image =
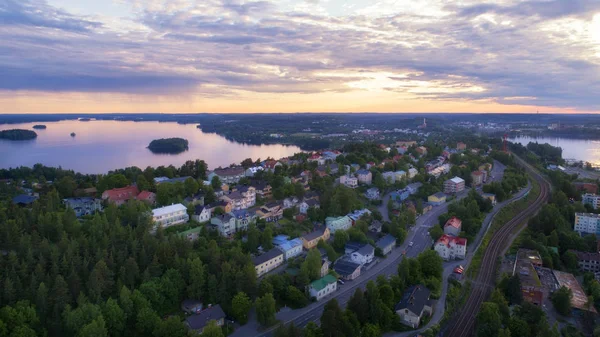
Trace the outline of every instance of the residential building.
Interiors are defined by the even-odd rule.
[[[375,233],[380,233],[382,230],[382,226],[383,226],[381,222],[377,220],[373,220],[370,225],[369,224],[368,230]]]
[[[351,224],[353,227],[356,223],[356,221],[366,215],[371,215],[371,211],[365,208],[366,209],[357,210],[347,215],[351,220],[352,221]]]
[[[327,257],[323,258],[322,258],[321,262],[320,277],[323,277],[329,273],[330,262]]]
[[[307,214],[309,208],[320,208],[320,204],[318,200],[316,199],[311,199],[307,200],[305,199],[299,206],[299,212],[302,214]]]
[[[263,198],[267,198],[271,197],[272,193],[272,189],[270,185],[268,183],[264,182],[256,182],[258,183],[253,183],[252,185],[255,189],[255,194]]]
[[[236,210],[247,209],[255,204],[255,199],[254,188],[250,188],[252,192],[251,197],[245,196],[239,191],[233,192],[227,195],[222,196],[220,199],[226,201],[232,205],[232,210]],[[250,192],[246,192],[246,194],[250,194]]]
[[[253,177],[259,172],[265,171],[263,170],[265,169],[261,166],[258,166],[254,167],[250,167],[244,171],[246,172],[243,174],[247,177]]]
[[[432,301],[430,299],[430,291],[424,285],[417,285],[408,288],[404,293],[402,299],[395,307],[395,311],[400,317],[401,323],[410,327],[415,328],[419,327],[422,318],[426,315],[431,315],[433,311]]]
[[[577,256],[580,271],[589,272],[595,273],[600,272],[600,253],[590,253],[584,252],[574,251]]]
[[[598,209],[600,205],[600,195],[585,193],[582,197],[582,203],[585,204],[589,204],[591,205],[593,209]]]
[[[369,244],[364,245],[364,246],[352,253],[351,253],[350,257],[353,262],[358,263],[362,265],[367,264],[372,262],[374,258],[374,247]]]
[[[418,173],[418,170],[414,168],[409,168],[408,173],[408,177],[409,179],[413,179]]]
[[[230,213],[224,213],[224,214],[213,216],[210,220],[211,225],[217,229],[220,234],[225,237],[228,237],[235,234],[236,230],[235,217]]]
[[[189,216],[187,213],[187,209],[184,205],[180,204],[175,204],[173,205],[167,206],[155,209],[152,210],[153,221],[155,225],[154,230],[158,227],[166,228],[175,225],[185,223],[189,221]]]
[[[239,167],[220,168],[213,170],[208,176],[208,181],[212,181],[215,176],[219,178],[222,183],[229,184],[240,182],[238,181],[245,176],[245,171],[243,167]]]
[[[325,241],[325,242],[329,240],[330,236],[330,229],[326,227],[322,227],[318,229],[301,237],[303,243],[303,247],[308,250],[313,248],[317,246],[318,242],[321,240]]]
[[[224,200],[219,200],[207,205],[212,215],[214,213],[217,208],[223,209],[224,213],[228,213],[232,211],[232,203],[229,202]]]
[[[417,142],[415,141],[399,140],[401,141],[396,141],[396,146],[399,147],[407,147],[405,148],[412,147],[410,146],[416,145]]]
[[[256,211],[257,216],[267,222],[273,222],[278,220],[283,217],[283,207],[281,203],[276,202],[272,202],[266,204]]]
[[[211,215],[212,214],[210,209],[208,206],[196,205],[194,210],[194,214],[192,216],[192,220],[197,222],[202,223],[210,221]]]
[[[33,203],[37,200],[39,199],[39,197],[35,195],[22,194],[17,196],[12,199],[12,203],[20,206],[24,206],[29,205]]]
[[[308,162],[317,162],[318,165],[324,165],[327,159],[322,157],[322,156],[316,153],[315,153],[308,158]]]
[[[246,204],[249,209],[249,207],[253,207],[256,203],[256,188],[252,186],[238,186],[237,191],[241,193],[244,200],[245,206]]]
[[[558,283],[559,288],[563,286],[571,290],[572,295],[571,302],[571,306],[573,310],[577,312],[587,311],[591,312],[595,315],[597,313],[593,305],[588,307],[588,297],[582,287],[573,274],[553,270],[553,273]]]
[[[390,234],[387,234],[387,235],[379,239],[376,243],[377,248],[379,248],[384,256],[389,254],[393,250],[396,245],[396,238]]]
[[[395,181],[400,181],[406,179],[407,175],[406,171],[400,170],[393,173],[395,173]]]
[[[354,177],[350,175],[344,175],[340,177],[340,184],[345,185],[345,186],[350,188],[354,188],[358,187],[358,178]]]
[[[481,194],[484,199],[487,199],[491,201],[492,205],[496,205],[497,204],[496,195],[491,193],[483,193]]]
[[[274,172],[276,167],[279,167],[283,165],[279,162],[275,160],[268,160],[263,163],[263,166],[267,171]]]
[[[361,183],[369,185],[372,183],[372,174],[370,171],[366,170],[362,169],[364,170],[359,170],[356,172],[359,184],[360,183]]]
[[[274,248],[261,255],[254,258],[253,261],[257,275],[257,277],[260,277],[281,265],[284,261],[283,254],[278,248]]]
[[[380,197],[380,193],[378,188],[374,187],[367,189],[365,196],[366,195],[367,198],[371,200],[378,200]]]
[[[332,163],[330,164],[320,165],[317,167],[317,171],[324,173],[337,174],[339,171],[339,165],[336,163]]]
[[[575,182],[574,181],[573,186],[579,191],[583,191],[587,193],[596,194],[598,193],[598,185],[595,183]]]
[[[417,183],[412,183],[407,185],[406,188],[409,191],[410,195],[413,195],[417,193],[420,188],[423,184],[419,182],[415,182]]]
[[[203,226],[199,226],[194,228],[178,233],[179,236],[184,238],[192,242],[197,240],[202,230]]]
[[[108,202],[114,203],[118,206],[122,205],[129,200],[134,199],[139,195],[139,191],[137,187],[133,185],[125,187],[107,190],[102,193],[102,200],[108,200]]]
[[[216,304],[218,305],[211,306],[197,314],[186,317],[185,323],[188,328],[200,334],[204,331],[204,328],[208,325],[210,321],[215,321],[217,326],[222,327],[225,323],[225,318],[226,316],[220,305]]]
[[[600,237],[600,215],[592,213],[575,213],[575,221],[574,230],[581,234],[595,234]]]
[[[195,314],[200,313],[203,309],[203,303],[200,301],[191,299],[187,299],[182,301],[181,306],[181,310],[183,311],[187,314]]]
[[[300,201],[299,200],[297,197],[288,197],[283,200],[283,208],[286,209],[296,207]]]
[[[180,177],[170,178],[164,179],[167,177],[159,177],[154,179],[154,180],[157,185],[162,184],[166,184],[183,183],[188,179],[193,179],[192,177],[188,176],[183,176],[185,177]],[[158,178],[158,182],[157,180]]]
[[[103,208],[102,207],[102,200],[90,197],[84,197],[80,198],[71,198],[63,199],[63,203],[69,208],[73,209],[77,217],[80,217],[84,215],[90,215],[96,212],[101,212]]]
[[[289,259],[297,256],[301,254],[302,253],[303,243],[301,239],[297,238],[290,240],[285,240],[285,241],[278,244],[277,248],[282,251],[284,255],[284,259],[287,261]]]
[[[464,259],[466,255],[467,240],[464,238],[457,237],[445,234],[439,238],[435,244],[434,249],[444,260],[460,259]]]
[[[458,151],[459,150],[466,150],[467,146],[465,143],[459,142],[458,142],[456,147]]]
[[[416,148],[417,153],[418,153],[423,156],[428,154],[426,153],[428,152],[426,147],[422,146]]]
[[[145,202],[150,205],[154,205],[156,202],[156,194],[152,192],[148,191],[141,191],[136,198],[138,201],[142,201]]]
[[[460,192],[464,190],[465,188],[465,182],[462,178],[458,177],[453,178],[445,181],[444,184],[444,193],[449,194],[455,194]]]
[[[333,269],[339,275],[342,280],[350,281],[356,279],[361,273],[361,264],[345,259],[341,259],[335,262]]]
[[[382,176],[384,180],[385,180],[387,184],[394,184],[396,181],[396,172],[388,171],[390,172],[386,172],[382,173]]]
[[[428,202],[433,205],[440,205],[445,203],[447,198],[446,194],[445,194],[441,192],[436,192],[438,193],[433,194],[428,197]]]
[[[473,171],[471,174],[472,182],[472,186],[479,186],[483,184],[484,182],[484,175],[482,171]]]
[[[348,230],[352,225],[352,220],[347,216],[340,216],[338,217],[327,217],[325,221],[326,223],[327,228],[329,228],[329,231],[333,234],[338,230]]]
[[[455,217],[452,217],[445,223],[444,228],[444,233],[449,235],[458,236],[461,231],[462,226],[462,222],[459,218]]]
[[[308,286],[309,293],[311,297],[314,297],[318,301],[331,294],[337,290],[337,280],[334,276],[330,275],[326,275],[320,279],[313,282]]]
[[[235,224],[236,232],[241,231],[247,231],[249,224],[256,222],[257,218],[256,212],[249,210],[235,210],[230,213],[235,219]]]
[[[410,195],[410,191],[409,190],[405,188],[405,189],[395,191],[390,194],[390,198],[395,201],[398,202],[402,202],[407,199]]]

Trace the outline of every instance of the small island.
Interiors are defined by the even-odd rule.
[[[36,129],[45,129],[47,128],[46,125],[41,125],[37,124],[39,125],[35,125],[31,128]]]
[[[0,131],[0,139],[15,140],[13,141],[29,140],[34,139],[37,137],[37,133],[33,131],[29,130],[19,129],[11,129],[9,130],[4,130]]]
[[[177,154],[188,150],[188,140],[180,138],[167,138],[161,139],[154,140],[149,144],[148,149],[154,153]]]
[[[75,137],[76,135],[77,134],[73,132],[69,135],[72,137]]]

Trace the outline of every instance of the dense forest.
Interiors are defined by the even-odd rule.
[[[17,141],[22,140],[29,140],[34,139],[37,137],[37,133],[33,131],[29,130],[19,129],[12,129],[8,130],[4,130],[0,131],[0,139],[4,139]]]
[[[183,152],[189,149],[188,144],[188,140],[180,138],[165,138],[161,139],[152,140],[148,146],[148,148],[154,153],[164,153],[175,154]]]

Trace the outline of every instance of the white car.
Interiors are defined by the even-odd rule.
[[[412,247],[414,243],[412,241],[410,242],[409,243],[409,247]]]

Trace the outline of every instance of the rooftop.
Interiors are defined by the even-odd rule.
[[[438,193],[433,193],[435,194],[431,195],[439,199],[447,197],[446,194],[445,194],[442,192],[436,192]]]
[[[600,218],[600,214],[590,213],[575,213],[576,217],[587,217],[596,218]]]
[[[225,318],[225,314],[220,305],[216,305],[206,309],[195,315],[192,315],[186,318],[186,321],[189,327],[194,330],[200,330],[204,328],[212,320],[217,320]]]
[[[367,244],[362,247],[358,249],[358,250],[354,252],[364,256],[371,255],[375,254],[374,253],[374,247],[369,244]]]
[[[337,279],[333,276],[329,274],[322,278],[311,283],[310,287],[318,291],[322,290],[330,284],[337,282]]]
[[[441,243],[447,245],[445,246],[449,246],[452,242],[457,245],[466,245],[467,243],[467,239],[466,239],[445,234],[440,237],[436,243],[436,244]]]
[[[390,234],[387,234],[387,235],[383,237],[376,242],[377,247],[381,249],[382,249],[396,243],[396,238]]]
[[[261,255],[254,258],[253,261],[254,265],[257,266],[262,264],[279,256],[283,255],[283,254],[280,250],[276,248],[272,248],[272,249],[265,253]]]
[[[461,228],[462,222],[459,218],[455,217],[452,217],[445,223],[444,227],[452,226],[453,227],[459,229]]]
[[[569,289],[570,289],[573,295],[571,302],[572,307],[578,309],[588,311],[587,303],[588,299],[580,284],[572,274],[567,273],[554,270],[553,269],[553,273],[560,287],[564,286]],[[589,311],[596,312],[595,307],[591,306]]]
[[[410,310],[413,313],[419,315],[422,313],[425,306],[429,301],[430,293],[429,289],[422,285],[416,285],[409,288],[404,292],[403,297],[399,303],[395,307],[395,311],[406,309]]]
[[[167,215],[175,212],[182,211],[187,211],[187,209],[184,205],[180,204],[174,204],[172,205],[171,205],[155,209],[152,210],[153,216],[155,217]]]
[[[360,264],[347,260],[338,260],[335,264],[333,268],[338,274],[344,276],[353,274],[356,270],[358,268],[360,268]]]
[[[303,236],[303,238],[307,241],[311,241],[315,239],[323,236],[326,229],[328,228],[324,227],[322,227],[318,229]]]
[[[455,177],[451,179],[448,180],[456,184],[462,183],[466,182],[461,178],[459,177]]]

